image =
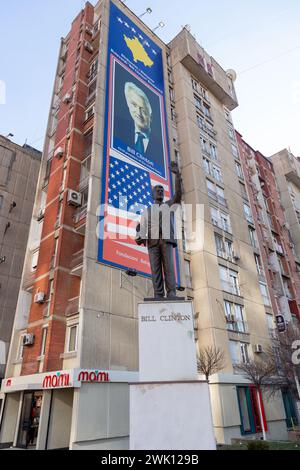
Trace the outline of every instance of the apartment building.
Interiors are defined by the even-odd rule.
[[[42,153],[27,145],[19,146],[4,136],[0,136],[0,264],[0,382],[4,375],[10,340],[12,331],[20,284],[30,225]],[[0,410],[2,401],[0,396]]]
[[[170,161],[177,161],[182,171],[185,203],[193,207],[193,223],[204,227],[204,243],[192,244],[185,233],[179,249],[177,267],[178,288],[194,303],[197,348],[213,345],[225,351],[226,368],[211,378],[211,396],[216,437],[219,443],[230,443],[232,438],[260,436],[262,428],[254,388],[245,378],[237,374],[234,365],[260,353],[269,343],[269,326],[265,299],[268,295],[267,285],[263,290],[248,225],[253,219],[235,133],[230,113],[238,106],[234,88],[234,71],[226,72],[196,41],[185,27],[167,46],[121,2],[101,0],[94,8],[89,2],[73,21],[69,34],[62,40],[32,223],[5,380],[2,387],[5,398],[1,419],[0,444],[43,449],[65,448],[76,449],[127,449],[129,429],[129,382],[138,380],[138,350],[137,305],[152,294],[147,253],[141,248],[137,248],[128,235],[123,204],[133,198],[134,207],[151,198],[150,185],[160,182],[170,194],[172,190]],[[264,401],[263,411],[270,439],[286,438],[285,412],[282,397]],[[133,114],[130,93],[134,93],[151,125],[140,141],[131,136]],[[36,427],[22,425],[34,414]],[[156,137],[156,151],[151,154],[151,135]],[[33,255],[33,246],[39,246],[37,259]],[[122,195],[123,201],[116,206],[115,199]],[[135,221],[129,209],[126,218]]]

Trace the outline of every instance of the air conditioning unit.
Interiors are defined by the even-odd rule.
[[[91,53],[93,53],[94,50],[92,44],[90,43],[91,42],[85,41],[84,46],[87,51]]]
[[[67,201],[69,205],[72,205],[76,207],[80,207],[82,203],[82,197],[81,193],[77,192],[73,190],[68,190],[68,196]]]
[[[65,104],[69,104],[71,102],[72,98],[71,94],[69,93],[67,93],[63,98],[63,100],[62,100]]]
[[[28,346],[33,345],[35,340],[35,336],[32,334],[25,334],[23,337],[23,346]]]
[[[239,261],[241,258],[240,254],[237,252],[233,252],[232,256],[235,261]]]
[[[35,295],[34,299],[34,303],[41,304],[43,304],[45,302],[45,298],[46,296],[44,292],[39,292]]]
[[[54,153],[54,157],[60,158],[62,157],[64,153],[64,149],[62,147],[58,147],[55,151]]]
[[[254,352],[258,354],[264,353],[263,352],[263,346],[260,344],[256,344],[254,347]]]

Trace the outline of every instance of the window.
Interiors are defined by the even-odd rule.
[[[235,141],[235,136],[234,129],[230,127],[228,129],[228,134],[231,140]]]
[[[32,253],[31,264],[31,271],[35,271],[37,268],[38,263],[39,251],[35,251],[37,252]]]
[[[198,82],[192,77],[191,78],[192,86],[193,90],[197,91],[198,86]]]
[[[207,118],[212,119],[210,109],[210,107],[204,103],[203,102],[203,107],[204,113]]]
[[[211,144],[210,145],[210,152],[211,158],[214,158],[212,159],[217,160],[218,156],[217,155],[217,149],[215,145]]]
[[[91,118],[94,114],[95,107],[94,106],[94,105],[91,106],[86,110],[85,115],[85,121],[86,121]]]
[[[244,311],[242,306],[241,305],[233,304],[234,308],[235,315],[236,321],[237,331],[240,332],[245,333],[246,331],[246,325],[244,319]]]
[[[209,156],[210,157],[211,157],[210,146],[209,148],[208,141],[202,137],[200,137],[202,152]]]
[[[46,344],[48,331],[48,327],[43,327],[42,332],[42,338],[41,347],[40,356],[43,357],[45,356],[46,348]]]
[[[264,305],[269,306],[271,305],[269,296],[268,292],[267,285],[261,282],[259,283],[261,294],[263,298]]]
[[[203,165],[204,171],[208,174],[212,173],[211,172],[210,165],[211,165],[209,160],[205,158],[203,158]]]
[[[262,269],[261,259],[259,255],[255,254],[254,253],[254,257],[257,271],[260,276],[263,276],[264,274],[263,267]]]
[[[175,110],[175,108],[173,107],[171,107],[171,118],[174,123],[176,123],[176,120],[177,116]]]
[[[233,245],[232,241],[229,240],[225,238],[224,240],[222,236],[215,234],[215,239],[216,249],[218,256],[219,256],[226,259],[232,260],[233,254]]]
[[[169,87],[169,92],[170,100],[174,102],[175,101],[174,92],[173,88],[171,87]]]
[[[251,223],[252,224],[254,223],[251,210],[249,206],[246,204],[244,204],[244,212],[247,222]]]
[[[231,233],[231,224],[229,215],[224,213],[221,211],[213,207],[211,207],[211,215],[212,223],[216,226],[228,232],[229,233]]]
[[[239,159],[239,155],[238,150],[236,146],[232,144],[232,153],[234,157],[234,158]]]
[[[17,354],[16,360],[19,361],[21,361],[23,359],[23,355],[24,351],[23,341],[25,334],[22,334],[20,337],[19,342]]]
[[[258,243],[257,244],[257,239],[256,230],[251,227],[249,227],[249,233],[251,245],[256,248]]]
[[[217,254],[220,257],[225,258],[225,247],[223,242],[223,238],[219,235],[215,234],[215,242]]]
[[[222,183],[223,181],[221,169],[215,165],[213,165],[212,173],[214,178],[218,181]]]
[[[207,179],[206,181],[207,183],[208,195],[215,200],[221,204],[223,204],[225,207],[227,204],[225,198],[224,190],[220,187],[211,181]]]
[[[274,338],[274,336],[276,329],[273,317],[273,315],[269,314],[266,315],[267,323],[268,327],[269,335],[271,338]]]
[[[208,192],[208,195],[214,199],[217,200],[216,186],[215,185],[212,181],[208,180],[206,180]]]
[[[199,128],[205,131],[205,121],[203,117],[201,117],[198,113],[197,115],[197,123]]]
[[[198,98],[195,94],[194,96],[194,102],[197,109],[202,111],[202,103],[200,98]]]
[[[249,362],[249,358],[248,349],[249,345],[246,343],[242,343],[242,342],[230,340],[229,342],[230,350],[231,357],[233,365],[239,364],[242,363],[247,363]]]
[[[240,343],[241,358],[241,362],[245,364],[249,363],[248,345],[249,344],[244,343]]]
[[[91,157],[90,155],[89,157],[84,160],[81,165],[80,181],[79,188],[80,191],[84,188],[88,186],[89,177],[90,173]]]
[[[241,165],[239,163],[235,162],[235,167],[237,176],[242,179],[244,179]]]
[[[77,351],[78,331],[78,324],[73,325],[68,327],[67,347],[67,352],[75,352]]]
[[[220,279],[221,281],[222,289],[227,292],[240,296],[240,291],[238,279],[238,273],[228,268],[223,266],[219,266]]]
[[[184,261],[185,271],[186,287],[190,289],[192,289],[191,274],[190,265],[190,261],[186,260]]]
[[[221,187],[217,186],[216,187],[218,202],[225,206],[227,206],[227,204],[225,198],[224,190]]]
[[[97,76],[98,64],[98,57],[97,59],[93,61],[90,67],[89,74],[89,82],[93,82],[91,81]]]

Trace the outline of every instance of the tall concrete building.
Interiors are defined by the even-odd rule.
[[[4,376],[5,368],[14,319],[22,274],[23,265],[31,220],[37,182],[42,153],[27,145],[22,147],[12,142],[7,138],[0,136],[0,262],[0,381]],[[0,409],[1,407],[1,396],[0,398]]]
[[[203,243],[192,243],[185,233],[180,243],[177,266],[178,289],[185,288],[187,298],[193,300],[195,315],[195,335],[198,349],[211,345],[221,348],[226,356],[226,368],[211,378],[211,397],[216,438],[219,443],[230,443],[232,438],[261,436],[262,426],[254,387],[236,372],[235,365],[261,353],[270,342],[268,316],[272,311],[267,287],[257,269],[251,232],[255,227],[231,115],[238,104],[234,88],[234,71],[226,72],[196,41],[186,27],[167,46],[121,2],[101,0],[94,8],[89,2],[73,21],[69,34],[62,40],[39,182],[7,369],[2,388],[5,398],[1,419],[0,444],[43,449],[65,448],[78,449],[127,449],[129,444],[129,382],[138,380],[137,304],[152,295],[147,254],[126,236],[135,232],[128,220],[136,222],[132,211],[124,211],[122,204],[132,199],[134,207],[151,197],[150,185],[160,182],[171,193],[170,161],[177,161],[182,171],[185,203],[192,206],[194,227],[198,223],[204,230]],[[279,395],[271,400],[264,399],[263,416],[270,439],[287,438],[283,399]],[[122,196],[122,202],[117,206],[114,201]]]

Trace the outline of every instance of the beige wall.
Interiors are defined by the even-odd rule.
[[[73,392],[72,388],[67,390],[54,390],[53,392],[50,411],[50,417],[48,434],[47,445],[47,449],[69,448],[72,419],[73,396]]]

